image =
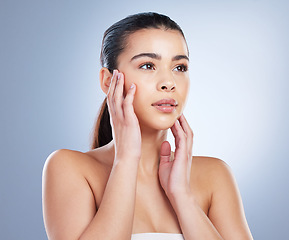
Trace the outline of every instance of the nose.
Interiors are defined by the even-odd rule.
[[[158,83],[158,86],[157,87],[159,91],[163,91],[168,92],[174,91],[176,87],[176,84],[172,76],[166,75],[167,76],[163,76],[162,81],[161,79]]]

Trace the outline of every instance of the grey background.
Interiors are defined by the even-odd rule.
[[[255,239],[289,239],[288,217],[289,213],[288,200],[288,119],[288,66],[289,6],[288,1],[252,1],[170,1],[166,0],[156,1],[42,1],[30,0],[24,1],[0,0],[0,77],[1,81],[0,94],[1,117],[0,132],[1,139],[0,196],[0,239],[47,239],[42,218],[41,195],[41,178],[43,165],[48,155],[57,149],[64,148],[85,151],[89,149],[90,134],[98,108],[104,96],[100,90],[98,81],[99,61],[99,53],[102,35],[106,28],[118,20],[130,14],[146,11],[155,11],[166,14],[179,23],[185,32],[190,50],[191,64],[190,63],[191,89],[185,113],[195,134],[193,155],[203,155],[221,158],[231,166],[240,188],[248,222]]]

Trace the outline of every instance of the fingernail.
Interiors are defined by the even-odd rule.
[[[118,81],[121,77],[121,74],[119,73],[118,72],[117,79]]]
[[[133,82],[130,87],[130,89],[134,88],[135,86],[135,84]]]

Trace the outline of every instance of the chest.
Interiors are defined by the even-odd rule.
[[[162,188],[161,185],[157,183],[148,185],[138,184],[136,195],[135,210],[133,226],[133,233],[152,232],[177,233],[181,233],[181,229],[178,220],[177,216],[170,202]],[[202,191],[198,188],[194,189],[195,195],[200,206],[207,215],[209,206],[209,200],[206,191]]]
[[[133,226],[133,233],[154,232],[172,232],[176,233],[181,232],[177,217],[168,199],[162,189],[156,186],[149,187],[138,187],[137,189],[135,207]]]
[[[134,208],[133,233],[160,232],[181,233],[181,231],[177,217],[177,216],[170,202],[157,179],[150,182],[144,182],[138,181],[137,184],[135,204]],[[94,173],[89,175],[89,179],[95,199],[97,208],[100,205],[110,173],[108,169],[107,171],[103,171],[103,175],[101,176]],[[196,178],[191,187],[199,205],[206,215],[208,214],[210,203],[210,196],[204,184]],[[99,178],[94,179],[96,175]]]

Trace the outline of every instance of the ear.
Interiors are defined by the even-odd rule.
[[[106,94],[108,93],[106,92],[108,92],[111,80],[113,74],[111,73],[110,72],[107,68],[103,67],[102,67],[99,74],[100,83],[102,91]]]

